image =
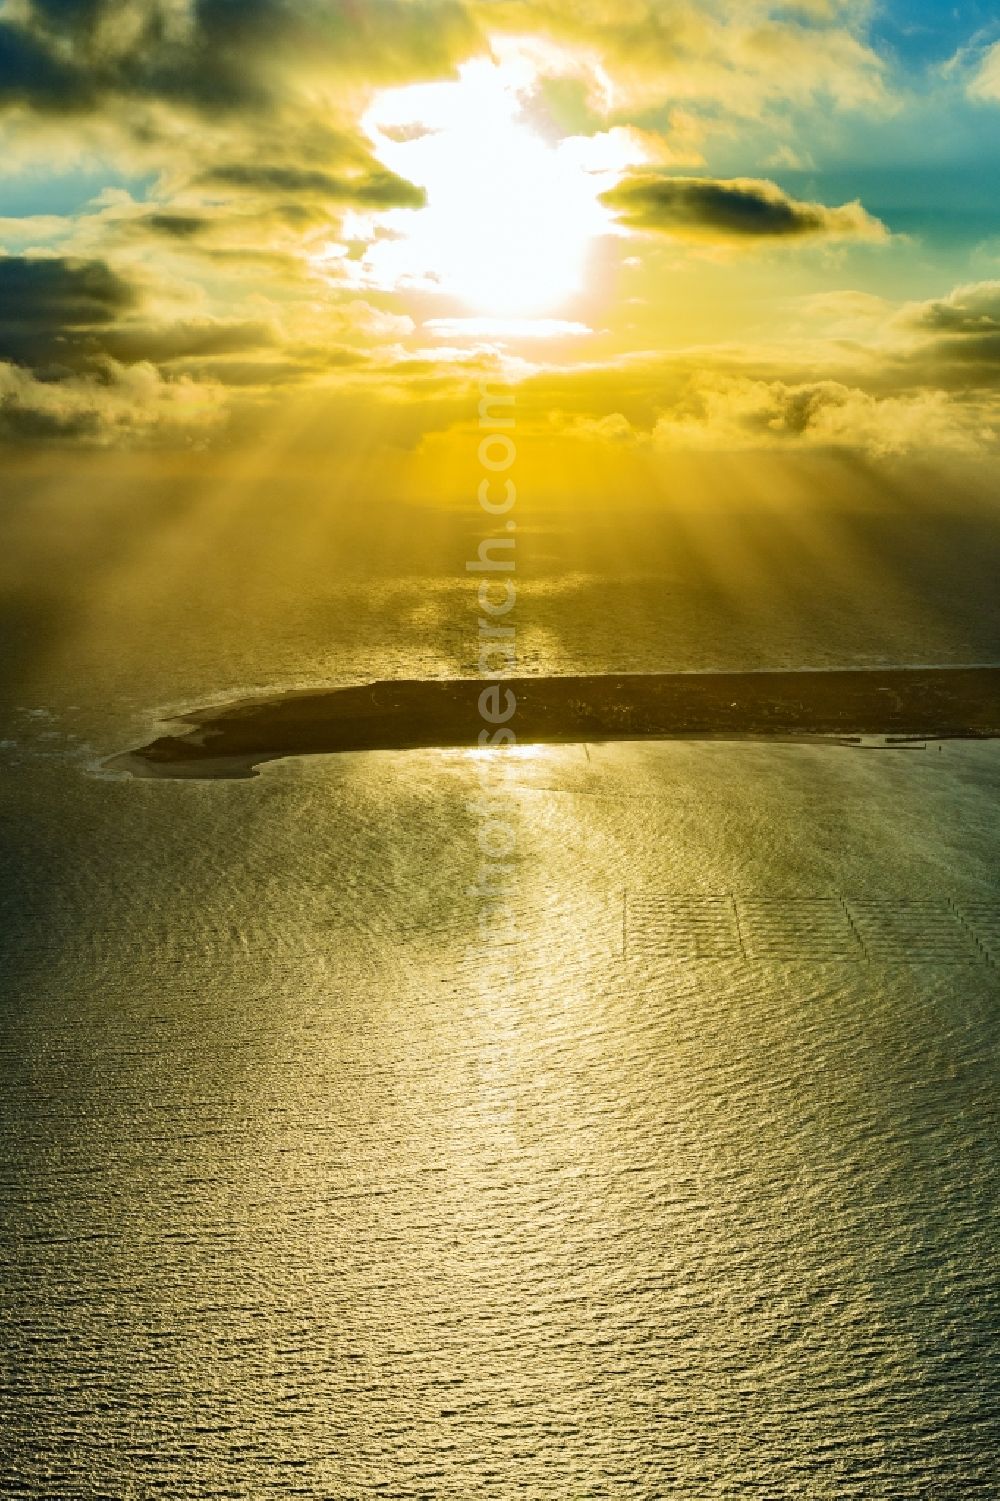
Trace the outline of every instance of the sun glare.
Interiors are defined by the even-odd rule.
[[[377,98],[363,121],[383,165],[425,188],[428,205],[418,212],[396,211],[381,218],[388,232],[367,249],[363,272],[384,287],[437,291],[455,296],[470,312],[493,317],[534,317],[556,311],[582,289],[591,241],[609,227],[608,215],[597,200],[611,172],[624,166],[622,143],[594,151],[578,137],[551,144],[523,122],[522,105],[526,82],[524,71],[481,60],[464,66],[457,81],[389,90]]]

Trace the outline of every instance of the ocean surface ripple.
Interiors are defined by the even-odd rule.
[[[998,1157],[997,746],[866,756],[816,747],[652,745],[544,748],[489,765],[462,751],[350,756],[270,766],[256,783],[135,783],[40,763],[22,772],[2,870],[3,993],[0,1092],[0,1466],[3,1496],[38,1501],[304,1497],[310,1501],[637,1498],[893,1501],[995,1497],[1000,1486],[1000,1163]],[[478,921],[474,803],[485,777],[519,833],[506,888],[514,915],[512,993],[486,983]]]

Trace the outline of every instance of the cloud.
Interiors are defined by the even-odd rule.
[[[630,451],[647,458],[667,452],[849,452],[877,461],[932,454],[974,457],[995,455],[1000,447],[1000,400],[993,391],[938,387],[916,353],[908,361],[888,347],[848,350],[836,344],[793,348],[734,346],[627,356],[569,367],[534,365],[506,366],[517,381],[518,429],[526,449],[532,444],[579,443],[602,450]],[[438,438],[465,438],[487,352],[447,350],[440,364],[428,349],[422,362],[395,366],[395,384],[386,366],[367,372],[373,384],[355,387],[361,399],[377,400],[392,409],[386,425],[411,429],[413,446]]]
[[[214,117],[271,106],[288,95],[291,75],[304,72],[331,78],[359,77],[369,82],[393,82],[448,73],[457,60],[482,43],[475,26],[459,0],[366,0],[362,8],[351,0],[199,0],[195,5],[163,0],[22,0],[0,16],[0,105],[17,105],[54,116],[91,113],[116,100],[154,100]]]
[[[0,442],[103,445],[204,442],[226,430],[235,392],[240,401],[266,402],[291,386],[322,386],[337,372],[364,371],[379,346],[413,332],[413,321],[358,299],[337,303],[253,297],[257,317],[224,316],[190,309],[199,305],[199,290],[128,273],[96,258],[45,255],[0,256]],[[182,316],[163,315],[180,298]],[[391,365],[399,347],[390,343],[386,357]]]
[[[922,360],[938,380],[973,385],[1000,386],[1000,281],[993,280],[957,287],[945,298],[907,305],[896,318],[895,325],[901,330],[924,336],[923,341],[917,345],[912,357]]]
[[[842,108],[885,110],[891,103],[885,84],[885,66],[865,38],[870,5],[849,0],[809,0],[796,6],[765,0],[579,0],[572,6],[550,0],[473,0],[473,9],[483,28],[512,37],[544,38],[576,56],[579,76],[588,83],[590,105],[599,112],[654,109],[683,101],[710,102],[719,113],[744,118],[756,117],[771,101],[784,100],[804,103],[824,97]]]
[[[58,256],[0,256],[0,440],[19,443],[68,442],[103,445],[135,441],[187,441],[217,431],[224,419],[221,367],[278,343],[276,328],[268,321],[206,317],[160,321],[146,316],[149,289],[100,260]]]
[[[72,233],[73,225],[72,220],[57,214],[31,214],[18,217],[8,216],[0,217],[0,254],[5,253],[6,247],[13,244],[22,249],[30,246],[33,241],[45,244],[65,238]]]
[[[465,317],[432,318],[425,321],[424,328],[436,338],[453,338],[457,336],[495,340],[503,342],[522,340],[575,338],[592,334],[593,330],[587,325],[576,321],[550,318]]]
[[[77,366],[89,353],[102,350],[102,340],[117,320],[140,305],[140,290],[103,261],[59,256],[0,256],[0,359],[31,368]]]
[[[971,98],[984,102],[1000,102],[1000,42],[995,42],[983,55],[967,86],[967,92]]]
[[[856,201],[836,207],[792,199],[771,181],[750,179],[717,179],[673,176],[652,172],[634,172],[601,196],[604,204],[616,211],[622,223],[633,230],[664,232],[680,238],[733,240],[760,239],[846,238],[884,240],[887,236],[886,228]]]
[[[794,445],[855,450],[882,459],[923,451],[937,450],[974,455],[997,442],[1000,414],[986,412],[978,405],[956,401],[940,389],[881,395],[833,379],[792,383],[705,373],[696,378],[680,402],[660,416],[651,435],[654,446],[669,448],[750,448]]]
[[[150,441],[184,445],[205,440],[218,429],[225,417],[221,389],[204,381],[168,381],[149,363],[127,369],[108,364],[100,376],[77,376],[61,381],[39,380],[31,371],[0,361],[0,441],[22,445],[67,443],[106,447]]]
[[[416,325],[411,317],[376,307],[362,299],[354,299],[348,302],[336,304],[329,309],[326,320],[329,327],[340,333],[348,333],[375,341],[405,337],[413,333]],[[309,320],[309,327],[315,332],[316,320],[314,313]]]
[[[541,367],[523,378],[518,396],[519,428],[525,438],[554,431],[570,439],[624,443],[635,448],[714,451],[825,449],[854,452],[882,460],[909,454],[995,455],[1000,447],[1000,282],[958,287],[943,297],[898,308],[872,296],[844,290],[805,300],[811,318],[781,343],[735,344],[629,354],[572,368]],[[839,332],[845,313],[853,325],[850,338]]]
[[[605,189],[624,162],[645,162],[603,196],[624,229],[719,248],[719,263],[735,248],[886,241],[889,231],[858,202],[829,205],[799,200],[764,178],[720,176],[726,170],[760,171],[777,139],[783,166],[804,162],[810,127],[798,111],[814,104],[879,111],[888,106],[883,65],[869,46],[865,0],[445,0],[0,0],[0,111],[7,114],[8,167],[53,143],[52,161],[89,164],[113,161],[113,186],[82,209],[0,222],[11,255],[0,254],[1,434],[18,441],[182,441],[186,412],[197,441],[235,431],[222,418],[233,411],[252,440],[270,402],[354,403],[352,413],[386,408],[385,433],[433,425],[444,408],[467,406],[469,371],[498,353],[488,340],[566,335],[563,347],[519,348],[524,395],[540,429],[564,406],[570,429],[616,445],[840,445],[888,455],[924,441],[954,447],[992,441],[1000,327],[997,284],[983,283],[896,311],[863,293],[817,294],[809,305],[763,275],[760,344],[609,356],[625,337],[673,337],[667,298],[657,305],[652,265],[633,286],[650,294],[650,311],[610,317],[572,363],[569,336],[585,326],[548,318],[517,328],[447,301],[412,304],[448,347],[413,350],[416,332],[397,295],[415,283],[402,255],[379,281],[360,274],[375,255],[425,228],[423,189],[406,179],[407,163],[366,138],[361,124],[377,89],[450,76],[464,58],[493,56],[524,87],[525,123],[570,151]],[[602,141],[618,147],[627,129],[645,149],[597,157]],[[720,297],[705,328],[719,329],[740,288]],[[422,138],[431,127],[420,122],[384,132],[391,140]],[[692,305],[716,293],[691,275]],[[982,98],[995,60],[992,51],[980,60]],[[74,201],[59,182],[44,207]],[[793,291],[822,287],[802,274]],[[776,331],[773,316],[798,307]]]
[[[332,203],[379,209],[398,207],[420,208],[426,201],[425,191],[388,170],[378,169],[348,177],[317,170],[291,166],[234,163],[212,167],[199,175],[197,182],[202,185],[216,186],[265,194],[286,194],[301,197],[318,197]]]
[[[212,217],[202,214],[163,211],[147,214],[138,218],[136,222],[142,227],[155,234],[178,240],[190,240],[210,230],[216,221]]]
[[[2,256],[0,260],[0,327],[33,329],[89,328],[110,323],[124,311],[135,307],[139,299],[137,289],[102,261],[59,257]]]
[[[853,289],[839,289],[803,295],[797,299],[797,304],[808,316],[810,320],[821,320],[827,328],[842,332],[884,323],[891,310],[891,304],[884,298],[874,294]]]
[[[109,248],[141,238],[158,240],[175,255],[184,255],[191,263],[230,254],[244,256],[249,260],[272,259],[277,270],[279,256],[287,257],[286,269],[293,271],[293,279],[301,279],[307,268],[309,254],[341,233],[341,220],[326,207],[314,202],[265,201],[250,197],[210,203],[184,201],[147,210],[147,206],[132,204],[78,221],[78,239],[87,234]]]
[[[409,350],[397,342],[415,333],[411,320],[362,299],[257,293],[244,307],[256,316],[224,316],[181,301],[181,316],[164,316],[184,291],[94,257],[0,256],[0,359],[3,363],[1,438],[8,441],[101,444],[204,441],[216,436],[253,433],[268,402],[285,401],[291,388],[323,393],[322,399],[385,408],[385,430],[436,431],[442,413],[472,410],[468,380],[499,354],[486,346]],[[995,451],[1000,431],[1000,282],[982,282],[894,310],[880,299],[844,289],[805,300],[809,319],[786,328],[786,341],[622,355],[567,365],[544,354],[533,364],[519,362],[519,419],[524,435],[560,433],[565,439],[656,449],[836,448],[883,458],[924,450],[968,454]],[[446,320],[431,324],[430,332],[488,335],[499,332]]]
[[[992,280],[984,282],[960,286],[942,299],[911,305],[903,312],[901,320],[913,327],[957,338],[977,340],[1000,334],[1000,281]]]
[[[621,381],[603,381],[598,371],[580,372],[576,380],[557,383],[563,407],[548,410],[548,428],[573,441],[627,446],[641,452],[722,452],[823,450],[858,453],[879,460],[932,452],[970,455],[994,454],[1000,441],[1000,404],[992,399],[921,387],[882,390],[865,388],[863,370],[845,371],[842,378],[810,378],[790,366],[785,377],[754,371],[752,356],[742,372],[733,357],[720,354],[716,365],[706,350],[697,363],[694,359],[654,361]],[[534,375],[519,399],[520,427],[526,441],[531,431],[530,410],[546,401],[547,374]]]
[[[241,354],[275,344],[274,326],[266,321],[207,317],[161,321],[142,317],[147,291],[102,261],[58,256],[0,256],[0,359],[58,380],[60,373],[87,372],[102,378],[109,360],[121,366],[148,363],[159,366],[181,359]]]
[[[278,341],[275,328],[265,322],[235,319],[203,318],[162,323],[131,321],[104,332],[101,337],[102,352],[123,365],[148,362],[161,366],[175,361],[241,355],[271,347]]]

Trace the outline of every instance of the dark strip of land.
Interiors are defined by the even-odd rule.
[[[633,675],[510,679],[495,685],[478,680],[385,681],[321,692],[299,692],[207,708],[178,716],[177,724],[185,727],[111,760],[108,766],[138,775],[173,777],[247,777],[266,761],[292,756],[356,751],[475,746],[509,728],[521,743],[571,743],[668,738],[720,739],[832,737],[846,742],[862,734],[906,738],[987,738],[1000,736],[1000,667]],[[514,700],[512,717],[500,723]]]

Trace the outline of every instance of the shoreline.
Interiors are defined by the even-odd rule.
[[[670,739],[810,743],[869,749],[913,749],[912,741],[1000,738],[1000,667],[918,667],[612,675],[484,679],[386,680],[324,691],[302,690],[256,699],[243,699],[178,714],[170,722],[184,728],[104,760],[103,768],[142,777],[237,779],[255,776],[260,765],[286,757],[363,751],[477,747],[483,722],[479,699],[487,691],[513,694],[517,704],[509,723],[521,744],[571,744]],[[887,745],[865,746],[859,737],[887,736]]]

